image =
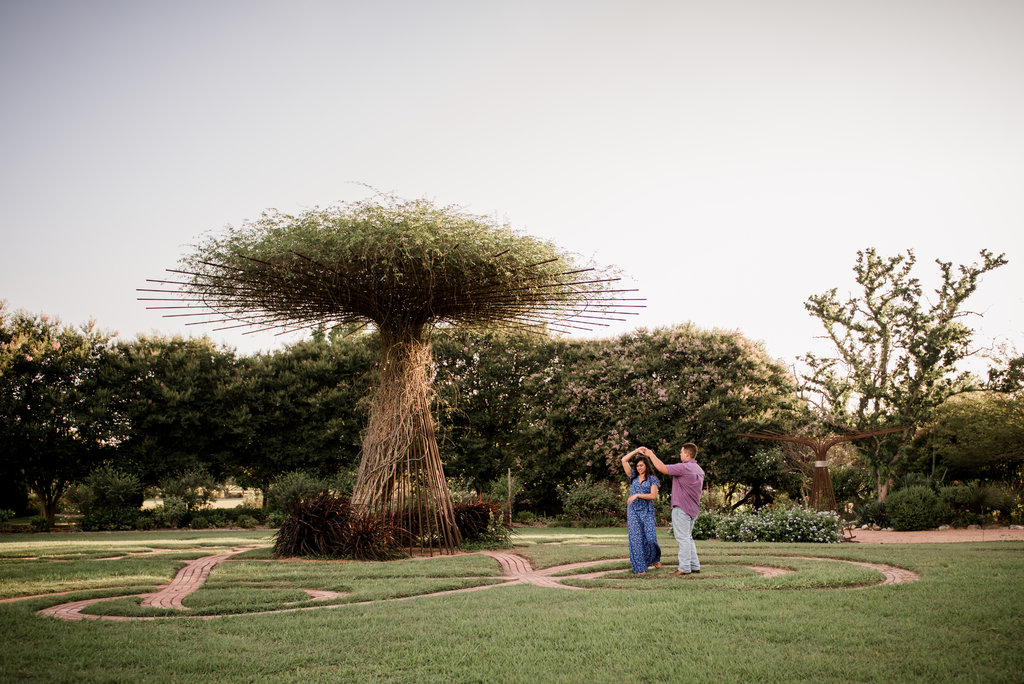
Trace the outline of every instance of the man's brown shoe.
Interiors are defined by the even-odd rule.
[[[690,574],[692,573],[685,573],[681,571],[677,570],[669,574],[672,576],[685,576]]]

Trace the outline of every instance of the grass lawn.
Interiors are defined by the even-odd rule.
[[[676,548],[668,532],[660,533],[666,567],[639,579],[629,574],[625,530],[528,529],[519,531],[514,552],[584,591],[522,584],[502,586],[497,562],[479,554],[378,563],[274,560],[267,549],[272,534],[264,530],[8,535],[0,536],[0,598],[32,597],[0,604],[0,681],[233,681],[588,682],[719,681],[929,681],[1021,682],[1024,671],[1024,542],[949,544],[752,544],[699,542],[703,573],[682,580],[669,577]],[[169,581],[185,561],[242,547],[261,547],[217,564],[203,587],[186,598],[187,612],[142,607],[132,594],[150,592]],[[162,618],[152,621],[65,621],[36,615],[36,611],[64,602],[99,597],[122,597],[88,607],[92,614]],[[840,560],[887,564],[918,572],[920,581],[881,586],[878,572]],[[323,604],[313,602],[302,589],[335,590],[339,595]],[[779,567],[791,572],[766,579],[749,566]],[[607,561],[586,569],[561,571],[557,567],[581,561]],[[465,587],[486,587],[473,592],[418,596]],[[598,578],[573,577],[596,570],[612,570]],[[265,613],[296,607],[310,610]]]

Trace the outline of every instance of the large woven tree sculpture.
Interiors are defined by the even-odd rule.
[[[504,327],[547,332],[589,331],[641,306],[612,284],[618,279],[594,268],[583,267],[554,245],[516,232],[494,220],[423,200],[407,201],[387,198],[310,210],[294,217],[273,211],[254,221],[207,239],[183,259],[172,280],[153,281],[161,286],[143,299],[175,301],[152,308],[176,309],[169,316],[195,316],[193,323],[223,323],[230,327],[287,332],[322,326],[375,326],[380,338],[380,378],[371,405],[353,503],[374,515],[397,516],[410,534],[409,546],[453,552],[461,543],[433,429],[430,407],[430,332],[442,326]]]
[[[770,431],[755,433],[738,433],[738,436],[764,440],[794,443],[810,447],[815,457],[809,504],[816,510],[838,510],[828,467],[827,454],[832,447],[845,442],[889,434],[906,430],[907,429],[898,427],[857,432],[852,434],[833,435],[823,438],[819,438],[802,435],[787,435]]]

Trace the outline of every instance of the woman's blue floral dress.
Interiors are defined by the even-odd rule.
[[[627,508],[627,525],[630,559],[633,573],[642,573],[647,571],[648,567],[661,560],[661,550],[657,540],[654,502],[646,499],[635,499]],[[637,471],[633,468],[630,480],[630,494],[649,494],[652,486],[660,486],[658,478],[650,474],[643,482],[639,480]]]

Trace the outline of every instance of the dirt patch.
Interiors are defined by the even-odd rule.
[[[857,529],[853,530],[853,543],[895,544],[910,543],[943,543],[1009,541],[1024,541],[1024,529],[1013,529],[1001,527],[992,528],[934,530],[912,531],[901,532],[882,530],[865,530]]]

